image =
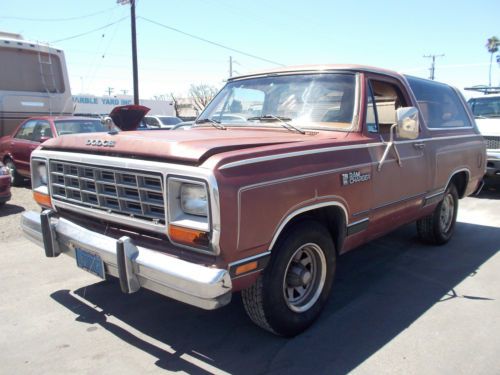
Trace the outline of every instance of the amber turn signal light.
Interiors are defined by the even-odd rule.
[[[248,263],[238,266],[235,270],[235,276],[240,275],[254,270],[257,269],[258,265],[258,261],[253,261],[249,263]]]
[[[203,231],[173,225],[169,225],[169,231],[170,239],[174,242],[191,246],[202,247],[208,247],[209,241],[208,233]]]
[[[46,208],[50,208],[52,207],[51,200],[50,196],[45,194],[39,193],[41,192],[34,191],[33,194],[34,200],[41,206]]]

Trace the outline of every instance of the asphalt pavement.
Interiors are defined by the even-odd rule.
[[[171,300],[146,290],[130,295],[123,295],[116,281],[103,281],[77,268],[73,259],[63,256],[53,259],[45,258],[43,250],[22,237],[19,227],[20,214],[26,209],[36,209],[27,186],[13,189],[13,199],[0,210],[0,350],[0,373],[7,374],[95,374],[179,373],[200,374],[216,373],[247,374],[470,374],[500,374],[500,190],[486,190],[479,196],[461,200],[456,232],[449,244],[439,247],[422,245],[417,239],[415,225],[407,225],[384,237],[340,257],[333,293],[320,319],[307,331],[293,340],[276,337],[254,326],[246,316],[239,296],[235,295],[231,304],[219,310],[205,311]]]

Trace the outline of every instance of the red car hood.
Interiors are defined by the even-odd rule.
[[[72,135],[67,135],[51,139],[42,144],[42,149],[113,154],[140,157],[162,159],[172,159],[187,162],[191,164],[199,164],[211,156],[218,153],[235,150],[270,145],[299,142],[309,140],[311,136],[277,130],[237,129],[223,130],[207,128],[182,131],[154,130],[121,132],[116,134],[100,133],[92,133]]]

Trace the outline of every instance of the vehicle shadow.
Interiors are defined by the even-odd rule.
[[[457,222],[455,237],[443,247],[424,246],[417,240],[414,225],[406,226],[389,235],[340,257],[333,293],[319,321],[303,334],[291,339],[276,337],[254,326],[246,316],[238,294],[230,305],[216,311],[206,311],[173,301],[146,290],[130,295],[122,295],[118,282],[100,282],[74,291],[78,298],[67,290],[60,290],[51,295],[53,299],[76,314],[79,322],[99,325],[110,333],[156,358],[156,365],[163,369],[198,374],[210,373],[215,370],[239,374],[264,374],[268,373],[299,374],[307,373],[322,374],[347,373],[359,365],[406,329],[436,303],[444,303],[453,298],[465,298],[472,303],[489,303],[489,296],[462,296],[453,289],[462,281],[477,274],[483,264],[499,250],[500,228],[489,227]],[[126,324],[116,324],[109,321],[110,315]]]
[[[25,209],[24,207],[13,204],[10,204],[8,201],[4,206],[0,207],[0,217],[3,217],[19,213],[25,211]]]

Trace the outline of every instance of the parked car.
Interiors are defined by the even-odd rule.
[[[490,94],[471,98],[468,102],[474,115],[477,126],[486,141],[487,153],[487,162],[486,181],[494,183],[500,183],[500,94]]]
[[[102,278],[118,277],[122,292],[131,294],[143,288],[204,309],[215,309],[230,303],[233,293],[240,291],[244,307],[252,322],[275,335],[294,336],[306,330],[317,318],[328,301],[340,255],[408,223],[416,222],[416,232],[423,241],[437,246],[449,242],[455,232],[459,200],[477,191],[485,172],[486,148],[467,103],[457,89],[441,83],[371,67],[334,65],[284,68],[230,79],[204,110],[189,131],[137,131],[141,108],[122,109],[121,133],[80,136],[49,140],[33,153],[31,170],[34,198],[44,211],[22,213],[22,227],[26,236],[42,247],[49,258],[64,254],[76,259],[75,265]]]
[[[149,115],[148,115],[144,117],[144,120],[149,127],[154,128],[163,128],[170,129],[174,126],[183,121],[179,118],[174,116]]]
[[[0,138],[0,159],[5,165],[9,171],[11,178],[12,185],[19,185],[23,179],[30,177],[30,158],[32,151],[36,149],[40,144],[51,138],[66,135],[80,133],[103,132],[108,131],[108,128],[101,123],[100,119],[68,116],[64,117],[45,116],[43,117],[35,117],[27,119],[18,126],[11,135]]]
[[[11,187],[11,180],[9,172],[7,168],[0,162],[0,207],[4,205],[6,202],[10,200],[11,196],[10,185]]]
[[[194,121],[185,121],[178,123],[178,124],[171,128],[171,130],[188,130],[192,128],[194,124]]]

